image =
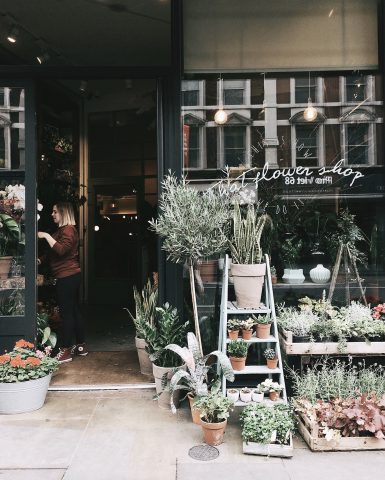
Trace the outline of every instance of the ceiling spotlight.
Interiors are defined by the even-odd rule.
[[[10,29],[7,36],[7,40],[11,43],[16,43],[18,37],[20,32],[18,28],[14,24]]]
[[[37,56],[36,58],[39,64],[47,63],[50,59],[50,54],[49,56],[48,52],[44,52]]]
[[[79,88],[80,92],[84,93],[87,89],[87,81],[83,80],[80,83],[80,84]]]

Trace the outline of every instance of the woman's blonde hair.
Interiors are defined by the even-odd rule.
[[[55,204],[58,212],[60,215],[61,221],[59,226],[72,225],[76,225],[75,215],[74,214],[74,210],[72,204],[68,202],[59,202]]]

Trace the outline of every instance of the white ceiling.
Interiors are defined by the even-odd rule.
[[[36,64],[36,55],[47,48],[51,58],[49,63],[53,65],[110,66],[126,65],[131,66],[143,66],[168,65],[170,60],[171,27],[170,22],[170,0],[0,0],[0,46],[18,57],[25,64]],[[6,38],[8,30],[14,22],[20,29],[20,37],[16,44],[9,43]]]

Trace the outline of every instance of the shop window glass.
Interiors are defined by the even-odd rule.
[[[184,125],[184,132],[185,137],[184,142],[184,164],[185,168],[197,168],[199,165],[199,155],[200,151],[199,144],[199,127],[190,125]]]
[[[242,105],[244,102],[244,90],[242,89],[225,89],[224,92],[224,104],[227,105]]]
[[[224,139],[224,164],[230,167],[237,166],[245,163],[245,127],[224,127],[223,131]]]
[[[5,168],[5,129],[1,127],[0,128],[0,168]]]
[[[356,124],[352,125],[347,125],[347,144],[346,148],[347,152],[347,160],[349,165],[364,165],[368,163],[368,128],[369,128],[367,124]]]
[[[309,82],[309,78],[295,78],[295,103],[307,103],[310,96],[313,102],[317,101],[316,100],[316,79],[313,77],[310,78],[310,84]]]
[[[4,88],[0,88],[0,105],[4,105]]]
[[[185,106],[197,106],[199,103],[199,91],[197,90],[190,90],[188,91],[184,91],[182,94],[182,104]]]
[[[302,166],[306,167],[318,165],[318,156],[317,127],[313,125],[296,125],[296,162],[297,166]]]
[[[366,77],[362,75],[350,75],[346,77],[346,100],[349,102],[360,102],[364,100],[366,95]]]

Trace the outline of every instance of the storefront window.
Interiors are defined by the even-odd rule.
[[[314,167],[318,165],[318,128],[312,125],[297,125],[296,128],[296,165],[306,167]]]
[[[223,131],[224,141],[224,165],[233,167],[245,163],[245,127],[224,127]]]
[[[312,77],[308,78],[295,78],[295,103],[307,103],[309,98],[316,100],[316,79]]]
[[[364,165],[368,164],[369,138],[369,126],[366,124],[352,125],[347,125],[347,143],[346,147],[347,153],[347,161],[349,165]]]
[[[366,91],[365,93],[366,87],[366,80],[365,76],[361,75],[350,75],[346,77],[346,100],[349,102],[362,101],[365,99]]]

